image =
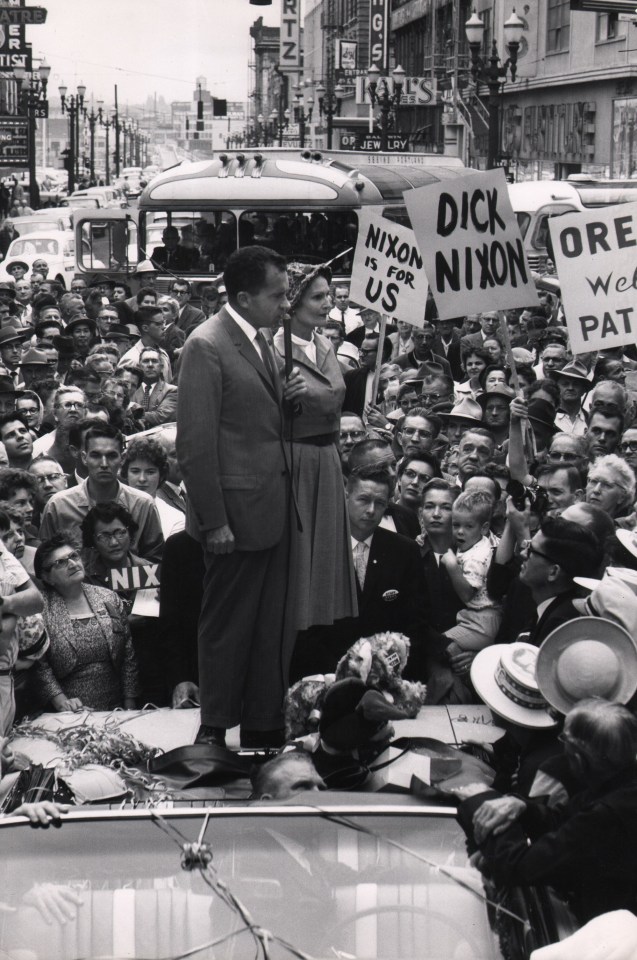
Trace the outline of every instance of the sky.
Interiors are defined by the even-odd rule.
[[[248,28],[261,15],[266,25],[278,26],[281,0],[273,0],[272,6],[253,6],[246,0],[40,0],[48,12],[46,25],[27,27],[26,40],[33,45],[34,57],[45,56],[51,67],[49,99],[53,99],[60,84],[66,84],[70,94],[81,81],[87,86],[86,98],[104,99],[108,105],[113,103],[113,86],[117,82],[120,107],[145,102],[147,97],[156,93],[167,101],[191,99],[197,75],[207,76],[209,90],[216,96],[230,100],[246,100],[251,44]]]

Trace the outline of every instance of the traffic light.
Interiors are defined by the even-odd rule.
[[[223,99],[213,98],[213,117],[223,117],[227,116],[227,100]]]
[[[197,132],[204,132],[204,106],[203,102],[200,98],[197,102],[197,115],[196,128]]]
[[[60,152],[60,156],[63,160],[63,168],[68,172],[72,172],[72,160],[70,151],[68,148]]]

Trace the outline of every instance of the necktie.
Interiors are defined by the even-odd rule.
[[[343,310],[341,310],[342,322],[344,330],[345,328],[345,311]]]
[[[356,574],[361,590],[363,589],[365,580],[367,563],[367,552],[368,548],[366,543],[362,542],[358,542],[354,549],[354,563]]]
[[[256,339],[259,342],[261,357],[273,387],[278,393],[278,375],[268,341],[262,330],[257,330]]]
[[[151,392],[151,384],[145,384],[143,388],[144,394],[143,392],[142,406],[145,411],[148,411],[150,406]]]

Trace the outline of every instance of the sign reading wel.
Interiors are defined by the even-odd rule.
[[[526,258],[522,239],[509,199],[506,181],[503,170],[493,170],[406,191],[404,198],[439,314],[442,319],[459,317],[471,313],[532,306],[538,303],[536,290]]]
[[[360,211],[358,238],[353,265],[350,292],[351,300],[358,304],[419,327],[423,326],[428,289],[427,279],[413,231],[364,208]]]
[[[549,227],[571,345],[574,354],[600,350],[637,342],[637,201],[550,218]]]

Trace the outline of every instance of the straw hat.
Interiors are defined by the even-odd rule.
[[[539,650],[536,669],[538,686],[543,696],[553,708],[566,715],[575,704],[584,699],[593,696],[624,704],[631,698],[637,689],[637,646],[627,631],[617,623],[604,618],[587,616],[568,621],[555,629],[545,640]]]
[[[631,636],[637,636],[637,597],[634,591],[634,586],[627,583],[617,576],[612,575],[603,578],[593,589],[587,598],[573,600],[573,604],[577,611],[584,616],[591,616],[609,619],[625,628]]]
[[[535,675],[538,648],[524,641],[507,644],[499,644],[486,647],[477,654],[471,666],[471,682],[481,698],[494,713],[519,726],[527,728],[545,729],[555,726],[556,722],[548,711],[548,705],[539,690]]]
[[[332,278],[332,272],[325,264],[313,265],[297,262],[292,262],[287,265],[287,271],[289,286],[287,297],[290,304],[289,312],[292,312],[301,300],[306,290],[316,278],[323,277],[330,285]]]
[[[472,423],[482,423],[483,418],[481,405],[469,397],[462,397],[453,407],[448,414],[441,414],[442,419],[455,419],[465,421]]]

